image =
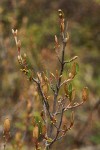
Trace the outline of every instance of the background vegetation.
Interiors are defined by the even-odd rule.
[[[65,139],[54,145],[56,150],[61,147],[62,150],[75,148],[76,147],[81,147],[89,145],[96,145],[100,144],[100,126],[99,122],[100,120],[99,115],[100,111],[100,107],[96,107],[99,109],[94,109],[92,119],[92,121],[90,116],[89,124],[85,125],[90,114],[94,106],[99,99],[100,95],[100,42],[100,0],[58,0],[60,1],[52,0],[54,1],[46,0],[1,0],[0,3],[0,143],[2,143],[2,133],[3,129],[2,125],[5,117],[9,116],[12,121],[12,136],[19,131],[24,131],[25,125],[25,120],[26,110],[25,112],[26,105],[25,100],[32,99],[33,105],[33,109],[38,117],[38,111],[41,107],[39,102],[37,96],[36,90],[32,84],[28,82],[24,76],[20,73],[18,63],[16,58],[17,54],[15,47],[15,45],[11,31],[12,28],[19,30],[19,36],[22,42],[22,51],[26,52],[30,60],[30,67],[33,67],[34,71],[41,70],[46,67],[47,73],[50,69],[52,72],[59,67],[56,57],[54,49],[54,35],[59,33],[57,10],[60,8],[63,10],[69,23],[69,27],[70,41],[68,44],[66,52],[66,60],[75,55],[78,55],[79,57],[78,61],[80,65],[80,70],[78,75],[74,83],[80,92],[84,85],[88,86],[90,91],[89,100],[87,104],[82,108],[78,109],[75,115],[76,121],[74,127],[68,134]],[[26,145],[32,146],[33,144],[29,137]],[[80,93],[79,91],[77,98],[80,98]],[[64,74],[66,77],[67,68]],[[31,125],[29,135],[31,134]]]

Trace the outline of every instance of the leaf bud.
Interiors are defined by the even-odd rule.
[[[7,117],[4,122],[4,132],[6,133],[10,131],[10,121]]]
[[[33,128],[33,138],[38,139],[39,129],[37,125]]]

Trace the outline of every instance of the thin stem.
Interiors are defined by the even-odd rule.
[[[49,145],[50,148],[52,144],[56,141],[59,134],[62,123],[63,116],[64,110],[64,109],[63,107],[61,114],[61,116],[58,128],[57,127],[57,132],[55,138],[53,140]]]
[[[4,150],[6,150],[6,142],[4,142]]]
[[[45,104],[43,105],[45,116],[45,122],[46,128],[48,126],[47,117],[47,112]],[[46,139],[45,145],[46,147],[48,143]],[[46,131],[46,137],[48,137],[48,133]]]
[[[63,42],[63,46],[62,55],[61,64],[61,68],[59,76],[58,82],[56,86],[56,90],[54,94],[53,108],[53,113],[52,111],[53,115],[56,111],[56,107],[57,99],[59,93],[61,81],[64,68],[64,59],[65,51],[66,43]],[[50,130],[50,136],[51,136],[53,128],[53,126],[51,123]]]
[[[72,106],[68,105],[65,109],[64,107],[64,112],[70,109],[73,109],[78,107],[82,105],[83,104],[84,104],[83,100],[81,103],[78,103]],[[61,112],[56,112],[55,115],[61,114]]]
[[[60,84],[60,87],[64,84],[69,82],[73,80],[72,79],[68,79],[66,80]]]
[[[58,60],[60,61],[61,67],[58,81],[56,85],[56,89],[54,95],[53,105],[53,109],[52,113],[55,114],[56,110],[57,98],[59,93],[60,87],[61,82],[64,69],[64,65],[65,65],[64,61],[66,60],[64,60],[65,54],[65,50],[67,42],[65,39],[66,39],[66,34],[67,36],[66,32],[67,34],[67,29],[68,25],[67,27],[68,24],[65,25],[65,29],[64,33],[62,33],[63,46],[62,51],[62,56],[61,61],[59,58]],[[51,125],[50,128],[50,136],[51,138],[53,127],[53,125]]]
[[[51,120],[52,116],[49,110],[49,106],[48,101],[47,101],[45,96],[42,90],[40,82],[38,82],[38,85],[37,83],[39,91],[42,97],[43,102],[49,115],[49,116]]]
[[[73,58],[68,61],[64,61],[65,65],[67,63],[69,63],[73,61],[78,58],[78,56],[74,56]]]
[[[53,113],[55,113],[56,109],[56,105],[58,94],[60,89],[60,85],[61,81],[64,68],[64,59],[65,51],[66,43],[63,43],[62,57],[61,64],[61,68],[59,76],[59,78],[58,82],[56,86],[56,91],[54,95],[53,109]]]

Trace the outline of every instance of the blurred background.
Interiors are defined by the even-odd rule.
[[[54,34],[60,36],[59,31],[60,31],[59,26],[58,12],[57,12],[59,8],[63,10],[67,19],[69,23],[68,31],[70,36],[70,39],[66,51],[66,59],[72,58],[73,56],[78,55],[79,57],[78,61],[80,68],[79,73],[75,79],[74,84],[77,90],[77,98],[80,98],[82,88],[86,85],[89,89],[89,101],[82,107],[76,110],[75,117],[75,124],[73,129],[67,134],[65,138],[55,144],[53,150],[63,149],[61,150],[86,148],[85,150],[99,149],[98,146],[100,143],[100,108],[99,104],[100,98],[100,0],[0,0],[0,145],[2,142],[2,135],[4,118],[8,116],[12,119],[12,137],[18,131],[24,131],[24,121],[26,104],[24,100],[31,99],[33,104],[33,112],[38,113],[38,109],[41,107],[38,100],[36,90],[33,85],[29,83],[19,70],[19,66],[17,60],[17,52],[14,40],[12,34],[11,29],[18,29],[18,36],[22,43],[22,47],[21,51],[26,53],[28,56],[30,65],[32,65],[34,71],[42,70],[44,67],[47,71],[51,70],[52,72],[59,67],[54,49]],[[64,76],[66,76],[67,72],[65,68]],[[24,149],[25,149],[29,143],[28,141]],[[30,145],[32,147],[32,141]],[[30,131],[31,133],[31,126]]]

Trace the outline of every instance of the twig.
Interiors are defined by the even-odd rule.
[[[66,35],[67,37],[67,29],[68,25],[67,27],[68,24],[65,25],[64,33],[62,33],[63,46],[62,51],[62,57],[60,61],[61,65],[61,67],[58,81],[56,85],[56,89],[54,95],[53,105],[53,109],[52,113],[54,114],[56,112],[56,108],[57,98],[59,93],[61,81],[62,80],[62,76],[64,69],[64,65],[66,64],[64,64],[65,50],[67,42],[65,39],[67,39]],[[52,134],[53,126],[51,124],[50,129],[50,137]]]
[[[68,105],[64,110],[64,112],[70,109],[73,109],[78,107],[82,105],[84,102],[82,101],[81,103],[77,103],[77,104],[72,106]],[[55,115],[61,114],[61,112],[56,112]]]
[[[55,91],[54,87],[50,84],[50,87],[53,92],[54,94],[55,92]]]
[[[65,65],[67,63],[69,63],[73,61],[78,58],[78,56],[74,56],[71,60],[67,61],[64,61]]]
[[[38,84],[38,88],[40,93],[42,97],[42,99],[44,103],[48,113],[51,119],[52,117],[52,116],[49,110],[49,105],[43,92],[41,86],[39,82],[36,84]]]
[[[62,55],[61,64],[61,68],[59,76],[58,83],[56,85],[56,91],[54,95],[53,109],[53,113],[55,113],[56,109],[56,103],[59,91],[60,87],[60,85],[61,81],[64,68],[64,58],[65,52],[66,42],[63,42],[63,46]],[[63,38],[63,40],[64,40],[64,39]]]
[[[60,87],[64,84],[69,82],[73,80],[72,79],[68,79],[66,80],[60,84]]]
[[[58,62],[59,61],[61,65],[62,63],[57,53]]]

